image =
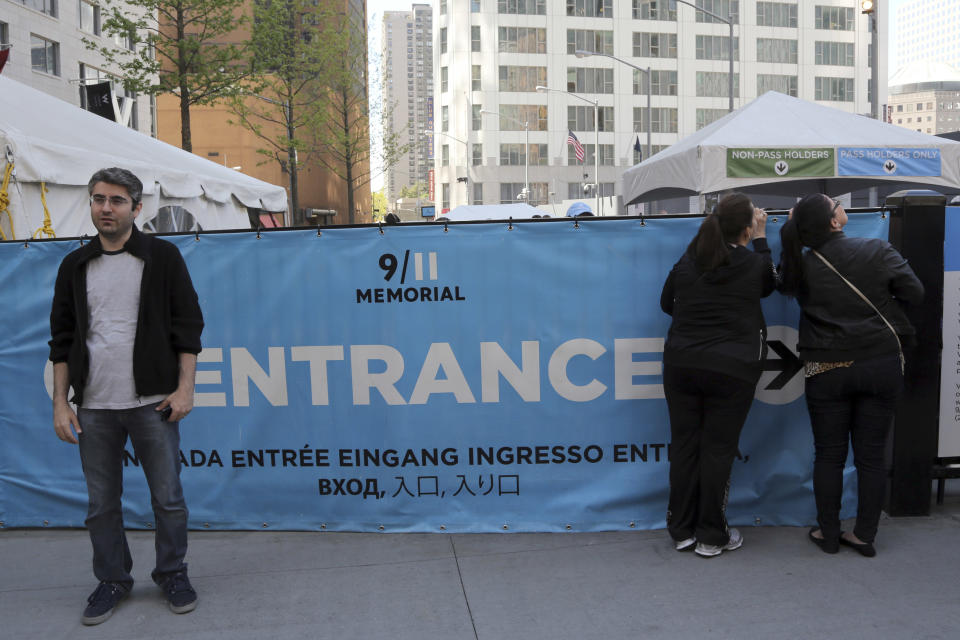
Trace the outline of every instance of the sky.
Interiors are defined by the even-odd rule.
[[[378,72],[374,67],[377,63],[380,47],[382,16],[384,11],[409,11],[414,0],[367,0],[368,30],[368,42],[369,58],[371,67],[369,74],[372,84],[378,80]],[[888,34],[888,72],[891,76],[896,71],[897,61],[895,34],[896,11],[899,6],[914,0],[889,0],[889,10],[886,17],[886,25],[880,24],[880,29],[886,29]],[[371,187],[372,191],[377,191],[382,188],[384,182],[383,169],[375,164]],[[375,153],[378,146],[378,139],[380,135],[379,122],[372,121],[372,146]],[[371,88],[370,101],[379,100],[379,90],[375,84]],[[434,4],[435,0],[418,0],[420,4]],[[886,0],[877,0],[878,4]]]

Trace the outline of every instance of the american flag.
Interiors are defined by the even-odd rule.
[[[582,163],[584,160],[585,155],[584,148],[578,139],[572,131],[573,130],[568,130],[567,145],[573,145],[578,162],[579,161]]]

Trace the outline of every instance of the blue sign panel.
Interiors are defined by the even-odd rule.
[[[700,219],[585,219],[400,226],[170,236],[185,257],[204,312],[203,352],[199,356],[194,410],[181,424],[182,473],[192,526],[199,527],[466,532],[592,530],[664,527],[668,482],[670,431],[662,384],[662,350],[670,319],[658,307],[662,283],[700,224]],[[55,275],[62,257],[79,245],[74,241],[0,243],[0,286],[11,302],[0,316],[0,516],[6,527],[83,526],[86,492],[76,447],[57,440],[52,425],[48,319]],[[775,294],[763,302],[773,349],[741,438],[733,474],[728,515],[731,523],[808,524],[816,514],[811,488],[813,445],[796,354],[797,303]],[[133,449],[127,449],[124,498],[128,525],[145,528],[152,520],[149,496]],[[889,219],[874,214],[850,215],[848,234],[886,238]],[[767,225],[777,255],[778,222]],[[848,505],[856,504],[848,482]]]
[[[837,175],[848,176],[941,176],[941,157],[940,150],[935,148],[878,148],[856,147],[839,147],[837,151]]]

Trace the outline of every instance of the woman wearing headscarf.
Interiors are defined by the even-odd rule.
[[[797,299],[801,309],[798,350],[805,372],[805,394],[814,437],[815,455],[813,478],[818,527],[811,528],[809,538],[826,553],[836,553],[842,543],[869,557],[876,555],[874,544],[885,490],[886,473],[884,458],[886,439],[903,386],[903,342],[912,341],[914,330],[903,311],[903,304],[916,304],[923,300],[924,288],[905,260],[888,242],[878,239],[847,237],[842,230],[848,218],[842,204],[822,194],[812,194],[798,201],[781,231],[782,248],[780,291]],[[851,442],[858,479],[857,521],[852,532],[841,532],[840,518],[843,470]]]
[[[678,551],[693,549],[701,556],[710,557],[741,547],[742,534],[728,526],[725,515],[732,464],[736,455],[739,436],[750,408],[766,352],[766,329],[760,301],[775,289],[775,274],[765,236],[766,213],[754,207],[749,197],[737,193],[725,196],[702,224],[689,246],[666,279],[661,298],[661,308],[673,318],[664,349],[664,387],[671,425],[670,490],[667,518],[668,530]]]

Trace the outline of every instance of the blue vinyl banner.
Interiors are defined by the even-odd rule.
[[[846,176],[941,176],[941,159],[940,150],[935,148],[881,148],[839,147],[837,151],[837,175]]]
[[[668,486],[669,426],[662,388],[662,349],[670,318],[658,308],[662,283],[700,224],[699,219],[592,219],[375,227],[173,236],[189,267],[206,320],[196,382],[196,409],[181,423],[183,478],[192,527],[465,532],[591,530],[664,527]],[[57,266],[78,240],[0,243],[0,283],[6,299],[0,319],[0,518],[4,527],[82,526],[87,493],[76,447],[57,440],[52,428],[48,316]],[[808,524],[816,514],[811,489],[813,449],[796,346],[797,304],[774,293],[764,304],[772,350],[743,433],[732,477],[729,520],[741,524]],[[125,462],[125,519],[130,527],[151,527],[150,499],[135,456],[129,447]],[[850,215],[849,235],[887,237],[889,220],[877,214]],[[779,223],[771,219],[767,229],[777,258]],[[850,515],[856,499],[849,481],[844,515]]]

